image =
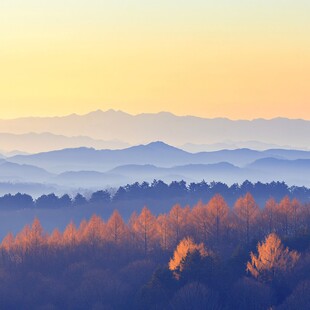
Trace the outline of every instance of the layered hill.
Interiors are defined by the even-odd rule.
[[[310,182],[308,176],[310,172],[310,152],[293,150],[273,149],[262,151],[257,151],[248,149],[226,150],[211,152],[190,153],[161,142],[155,142],[145,145],[140,145],[119,150],[96,150],[92,148],[75,148],[25,155],[17,155],[4,159],[0,159],[0,181],[18,183],[34,183],[39,182],[49,187],[57,188],[60,192],[63,189],[80,189],[91,190],[109,187],[115,187],[129,183],[146,181],[151,182],[155,179],[161,179],[167,182],[175,180],[184,180],[188,182],[198,182],[202,180],[210,182],[219,181],[231,184],[236,182],[241,183],[245,180],[266,182],[277,181],[283,181],[291,185],[302,185],[309,186]]]
[[[62,117],[36,117],[7,120],[0,120],[0,132],[13,134],[38,133],[50,133],[69,137],[76,136],[83,136],[97,140],[112,141],[116,139],[134,145],[152,141],[161,140],[173,145],[194,144],[208,144],[221,143],[225,141],[256,141],[269,145],[287,146],[294,148],[309,148],[310,121],[297,119],[276,118],[268,120],[264,119],[244,120],[231,120],[223,118],[208,119],[191,116],[178,116],[165,112],[154,114],[146,114],[132,115],[119,111],[110,110],[105,112],[99,110],[85,115],[78,115],[74,114]]]

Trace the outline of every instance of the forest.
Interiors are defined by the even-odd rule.
[[[237,198],[231,208],[222,194],[214,194],[206,203],[200,200],[194,206],[175,204],[166,212],[155,216],[146,205],[140,213],[133,212],[126,222],[116,209],[107,221],[94,214],[91,218],[76,225],[71,221],[63,231],[56,228],[52,233],[47,233],[37,218],[16,235],[9,233],[2,241],[0,248],[0,309],[210,309],[214,310],[237,309],[307,309],[310,299],[310,205],[285,195],[279,199],[269,198],[261,208],[251,193],[247,192]]]

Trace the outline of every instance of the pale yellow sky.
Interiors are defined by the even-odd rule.
[[[211,4],[201,0],[187,1],[151,1],[146,3],[141,0],[123,1],[118,0],[108,4],[100,0],[54,1],[40,1],[2,0],[0,6],[0,104],[1,118],[13,118],[23,116],[81,114],[98,109],[119,109],[134,114],[149,112],[169,111],[179,115],[187,114],[208,117],[228,117],[233,119],[272,118],[277,116],[310,119],[310,6],[308,1],[283,1],[280,8],[278,1],[237,1],[234,5],[228,0]]]

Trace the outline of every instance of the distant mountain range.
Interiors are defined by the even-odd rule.
[[[51,133],[43,132],[45,133],[32,133],[19,134],[9,133],[0,133],[0,153],[6,156],[14,155],[14,153],[20,153],[24,152],[29,153],[34,153],[43,152],[67,148],[89,147],[99,149],[120,149],[131,146],[127,143],[116,140],[105,141],[103,140],[93,139],[89,137],[83,136],[77,136],[69,137],[62,135],[58,135]]]
[[[284,146],[290,148],[300,148],[305,149],[309,148],[310,122],[306,120],[277,118],[269,120],[261,119],[249,120],[231,120],[223,118],[208,119],[191,116],[178,116],[165,112],[154,114],[146,114],[132,115],[119,111],[110,110],[105,112],[99,110],[85,115],[78,115],[74,114],[62,117],[35,117],[10,120],[0,120],[0,132],[13,134],[46,133],[57,135],[48,137],[29,135],[24,137],[34,146],[27,148],[22,141],[23,137],[11,137],[0,136],[3,145],[9,145],[10,138],[16,141],[9,147],[15,147],[12,149],[28,152],[38,151],[40,142],[48,151],[53,144],[55,149],[72,147],[87,146],[97,148],[122,148],[129,144],[134,145],[160,140],[175,146],[187,145],[188,150],[188,142],[192,145],[223,145],[232,144],[237,147],[252,147],[254,141],[259,150],[264,146]],[[7,149],[0,146],[0,149]]]
[[[269,157],[280,159],[296,160],[297,159],[310,159],[310,151],[272,149],[264,151],[257,151],[248,149],[226,150],[208,152],[190,153],[169,145],[162,142],[153,142],[146,145],[140,145],[118,150],[97,150],[90,148],[77,148],[60,150],[27,155],[17,155],[9,158],[10,162],[37,166],[53,173],[60,173],[68,171],[91,170],[104,172],[121,165],[135,164],[136,165],[152,165],[164,167],[170,167],[179,165],[198,164],[213,164],[223,162],[228,162],[234,165],[241,167],[251,163],[256,160]]]
[[[188,182],[198,182],[204,179],[209,182],[219,181],[231,184],[236,182],[241,183],[245,180],[266,182],[277,181],[284,181],[290,185],[301,185],[310,186],[310,151],[305,151],[274,149],[263,151],[257,151],[248,149],[226,150],[211,152],[190,153],[161,142],[153,142],[146,145],[140,145],[119,150],[97,150],[90,148],[76,148],[25,155],[17,155],[4,159],[0,159],[0,183],[9,182],[13,184],[40,183],[46,188],[53,188],[58,192],[82,190],[86,191],[109,187],[115,187],[129,183],[146,181],[151,182],[155,179],[161,179],[167,182],[175,180],[184,180]]]
[[[0,161],[0,180],[13,182],[16,180],[20,182],[43,182],[50,178],[52,174],[41,168],[32,165],[18,164],[6,161],[2,161],[1,163]]]
[[[215,151],[227,149],[228,150],[233,150],[243,148],[261,151],[272,149],[294,149],[305,150],[309,151],[310,148],[306,147],[293,147],[289,145],[283,145],[267,143],[262,142],[258,141],[229,141],[225,140],[225,141],[217,143],[209,144],[199,144],[187,143],[178,147],[186,151],[193,153],[209,151]]]
[[[49,133],[28,133],[22,134],[0,133],[1,148],[0,151],[0,157],[10,157],[16,155],[24,155],[33,153],[46,152],[55,150],[59,150],[67,148],[77,148],[82,147],[93,148],[98,150],[103,149],[122,149],[130,146],[130,144],[122,141],[116,140],[105,141],[84,136],[75,136],[71,137]],[[187,143],[180,146],[174,145],[183,150],[191,153],[216,151],[225,149],[230,150],[245,148],[255,150],[281,149],[297,149],[288,145],[284,145],[270,144],[258,141],[226,141],[212,144],[199,144]],[[299,147],[300,150],[309,150],[307,147]]]

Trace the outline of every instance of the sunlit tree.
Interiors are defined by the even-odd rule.
[[[14,236],[10,231],[4,238],[2,242],[0,247],[1,251],[1,257],[3,262],[7,261],[11,262],[20,263],[22,260],[22,256],[19,254],[23,254],[16,250],[18,250]]]
[[[198,240],[201,240],[206,243],[208,238],[211,233],[211,229],[210,225],[211,225],[210,213],[208,212],[207,205],[204,205],[200,200],[194,207],[191,214],[193,223],[195,228],[195,230]]]
[[[84,229],[83,234],[83,241],[88,245],[92,247],[93,247],[100,244],[105,238],[105,224],[102,219],[98,216],[97,215],[93,215],[89,221]]]
[[[169,240],[170,234],[168,217],[166,214],[162,214],[157,217],[157,230],[160,240],[160,244],[162,248],[162,249],[166,250],[170,247],[170,243]]]
[[[212,230],[214,236],[215,234],[216,241],[218,242],[220,238],[220,235],[222,232],[223,227],[226,220],[229,212],[229,208],[226,202],[222,196],[218,194],[216,194],[209,202],[207,206],[207,210],[209,214],[210,223]]]
[[[263,220],[267,225],[267,232],[270,233],[276,230],[275,224],[275,220],[277,205],[276,200],[275,202],[274,198],[271,198],[266,201],[266,202],[264,210],[262,212],[262,216]]]
[[[30,231],[30,236],[29,234],[30,240],[30,246],[32,249],[36,249],[41,246],[46,242],[46,236],[44,235],[43,228],[38,218],[35,218],[32,224]]]
[[[264,282],[272,282],[276,278],[280,276],[293,268],[298,260],[300,255],[295,251],[291,251],[283,246],[280,239],[274,232],[268,235],[263,243],[258,243],[257,250],[258,256],[251,252],[251,261],[247,263],[247,271],[251,273],[252,276]]]
[[[181,231],[180,238],[184,238],[186,236],[191,235],[193,234],[194,226],[192,222],[192,211],[190,206],[188,205],[187,205],[181,210],[183,210],[182,215],[183,224],[181,227]]]
[[[138,217],[138,216],[135,210],[131,215],[128,222],[128,232],[129,230],[128,237],[128,242],[131,246],[132,247],[138,247],[138,235],[136,231],[136,224]]]
[[[88,221],[85,219],[83,219],[80,223],[79,227],[77,229],[77,240],[80,244],[80,242],[85,242],[86,240],[86,229],[88,225]]]
[[[139,216],[136,219],[133,225],[134,230],[137,235],[138,239],[142,241],[145,255],[147,254],[150,248],[150,245],[156,236],[156,219],[154,215],[152,214],[148,208],[144,207],[141,212]]]
[[[49,248],[54,250],[57,249],[61,247],[63,243],[63,238],[62,234],[59,230],[58,228],[55,228],[52,233],[48,238],[48,244]]]
[[[77,244],[78,240],[78,236],[77,231],[75,224],[71,221],[67,226],[64,232],[63,233],[63,244],[66,246],[73,247]]]
[[[293,231],[296,236],[298,229],[300,225],[300,218],[302,211],[303,210],[300,202],[295,198],[291,201],[292,217]]]
[[[127,233],[127,229],[126,225],[121,216],[117,210],[115,210],[109,219],[106,226],[106,230],[107,238],[117,244],[121,242],[125,237]]]
[[[290,199],[288,196],[285,196],[280,202],[277,206],[277,217],[279,224],[280,228],[280,232],[285,236],[287,236],[288,235],[290,231],[293,213],[293,211]]]
[[[257,219],[259,214],[259,208],[255,201],[253,197],[250,193],[248,193],[244,196],[239,198],[236,202],[234,206],[234,212],[237,216],[237,217],[240,222],[241,229],[245,232],[245,238],[247,243],[249,243],[250,239],[251,231],[253,225]]]
[[[11,232],[7,234],[4,238],[1,244],[1,249],[5,250],[6,251],[10,251],[14,249],[15,244],[15,240],[14,236]]]
[[[31,243],[31,229],[29,225],[27,224],[22,230],[22,231],[17,234],[15,242],[16,242],[16,245],[23,255],[29,252]]]
[[[174,271],[177,278],[179,277],[179,273],[183,271],[184,263],[186,258],[188,254],[193,252],[198,250],[201,256],[206,256],[209,254],[208,253],[203,244],[204,243],[197,244],[194,242],[192,238],[189,237],[182,239],[177,246],[176,250],[174,251],[173,258],[170,259],[169,264],[169,270]]]

